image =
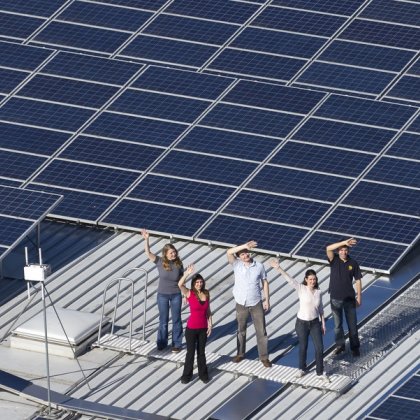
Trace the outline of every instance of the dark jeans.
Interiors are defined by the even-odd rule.
[[[262,303],[261,301],[254,306],[248,307],[236,303],[236,311],[238,327],[237,336],[237,355],[244,356],[246,349],[246,336],[247,322],[249,315],[251,315],[256,333],[258,351],[260,359],[264,360],[268,358],[268,339],[266,331],[265,317]]]
[[[181,313],[182,297],[181,293],[169,294],[165,294],[157,293],[157,301],[159,313],[159,325],[157,339],[157,348],[162,349],[168,345],[168,332],[169,312],[169,308],[171,309],[172,325],[172,347],[176,347],[181,348],[182,344],[182,336],[183,330],[182,326]]]
[[[192,378],[194,361],[195,352],[197,351],[197,355],[198,375],[201,380],[208,380],[208,371],[206,362],[205,347],[207,339],[207,328],[195,329],[190,329],[187,327],[185,331],[186,345],[187,349],[182,379],[190,380]]]
[[[298,336],[299,342],[299,369],[305,371],[307,367],[306,361],[307,357],[308,339],[309,335],[311,335],[315,350],[316,367],[316,371],[317,375],[323,375],[323,343],[322,334],[321,323],[318,318],[310,321],[305,321],[298,318],[297,317],[295,326],[296,332]]]
[[[358,334],[356,310],[356,301],[353,297],[343,300],[331,299],[331,306],[334,322],[335,341],[337,347],[345,347],[345,339],[343,327],[343,312],[344,312],[349,331],[350,346],[351,350],[359,350],[360,344]]]

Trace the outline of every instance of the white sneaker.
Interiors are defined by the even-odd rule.
[[[305,371],[300,369],[300,371],[299,369],[295,376],[296,379],[303,378],[301,377],[305,376],[306,372]]]
[[[317,375],[317,379],[322,381],[325,382],[329,383],[331,382],[329,377],[325,374],[321,374],[323,375]]]

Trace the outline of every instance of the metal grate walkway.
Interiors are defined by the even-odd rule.
[[[274,364],[271,368],[265,368],[259,360],[244,360],[239,363],[233,363],[230,357],[214,353],[206,352],[207,365],[211,368],[233,373],[235,375],[242,375],[276,382],[284,384],[290,383],[298,385],[303,387],[314,388],[341,393],[345,392],[352,384],[352,379],[347,376],[336,374],[330,376],[330,382],[322,381],[317,378],[315,372],[310,372],[302,378],[297,379],[296,377],[298,370],[297,368]],[[186,350],[182,350],[178,353],[172,353],[169,348],[161,351],[157,351],[155,343],[148,343],[141,340],[132,339],[130,348],[130,341],[128,338],[110,334],[106,334],[101,338],[100,343],[96,342],[93,346],[137,355],[152,358],[170,361],[181,365],[185,361]]]

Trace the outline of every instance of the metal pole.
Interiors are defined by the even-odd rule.
[[[44,329],[45,341],[46,365],[47,377],[47,385],[48,407],[48,414],[51,414],[51,408],[50,381],[49,362],[48,343],[47,324],[46,303],[45,292],[43,283],[41,283],[43,307]]]

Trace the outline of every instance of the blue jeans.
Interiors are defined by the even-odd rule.
[[[343,327],[343,311],[345,316],[349,331],[350,346],[351,350],[359,350],[360,344],[358,334],[356,310],[356,302],[355,298],[348,298],[344,300],[331,299],[331,308],[334,321],[334,328],[336,347],[345,347],[345,339]]]
[[[181,316],[182,297],[181,293],[167,294],[157,293],[157,301],[159,313],[159,325],[157,339],[157,345],[158,349],[164,349],[168,344],[168,332],[169,312],[169,308],[171,309],[172,325],[172,347],[176,347],[181,348],[182,344],[182,336],[183,332]]]
[[[262,303],[261,301],[254,306],[248,307],[236,303],[236,313],[238,326],[237,337],[237,355],[244,356],[246,349],[246,338],[247,322],[249,315],[251,315],[256,333],[258,353],[259,353],[260,360],[264,360],[268,358],[268,339],[266,330],[265,317]]]
[[[311,335],[315,350],[316,367],[316,371],[317,375],[323,375],[323,343],[322,334],[321,323],[318,318],[310,321],[301,320],[297,317],[295,326],[296,332],[298,336],[299,342],[299,369],[305,371],[307,367],[306,361],[307,357],[308,338],[310,334]]]

